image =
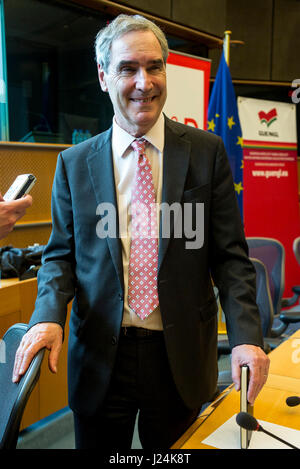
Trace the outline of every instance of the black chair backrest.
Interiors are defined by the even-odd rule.
[[[267,270],[270,290],[273,306],[274,315],[280,314],[281,309],[281,303],[284,290],[285,270],[285,252],[283,244],[277,240],[270,238],[264,238],[260,237],[254,238],[248,237],[247,241],[249,249],[249,257],[259,259],[265,266]]]
[[[34,357],[27,371],[22,377],[18,383],[13,383],[12,378],[15,356],[18,347],[24,335],[28,329],[28,324],[17,323],[8,329],[0,343],[0,449],[14,449],[16,448],[20,425],[24,410],[29,397],[39,377],[40,369],[45,350],[43,349]]]
[[[263,337],[269,337],[273,322],[274,317],[273,310],[273,306],[269,287],[268,276],[266,268],[264,264],[258,259],[250,258],[255,268],[256,272],[256,300],[260,314],[261,321],[262,327]]]

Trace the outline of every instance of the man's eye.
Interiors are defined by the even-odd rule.
[[[156,73],[154,72],[160,72],[163,68],[163,66],[159,64],[156,64],[152,65],[149,69],[150,74],[152,72]]]
[[[120,72],[124,74],[134,73],[135,71],[136,70],[132,67],[123,67]]]

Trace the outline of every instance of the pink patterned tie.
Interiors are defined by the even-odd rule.
[[[131,205],[131,240],[129,270],[128,300],[130,308],[143,320],[158,306],[157,278],[158,256],[158,244],[157,215],[155,201],[155,194],[152,175],[151,166],[145,153],[146,139],[138,139],[133,142],[132,146],[138,157],[138,161],[135,178],[132,190]]]

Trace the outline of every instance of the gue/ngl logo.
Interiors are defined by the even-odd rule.
[[[277,111],[275,107],[268,112],[260,111],[258,114],[260,121],[261,124],[265,123],[267,126],[268,127],[274,122],[277,120]]]

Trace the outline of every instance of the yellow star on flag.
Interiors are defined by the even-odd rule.
[[[234,119],[232,115],[231,117],[228,117],[228,119],[227,124],[230,129],[231,130],[233,126],[234,125],[235,125]]]
[[[213,118],[211,121],[207,121],[208,126],[207,130],[211,130],[213,133],[215,130],[215,125],[216,125]]]
[[[244,160],[241,160],[241,164],[240,169],[243,169],[244,167]]]
[[[242,184],[242,182],[237,183],[239,184],[235,183],[234,184],[235,190],[238,194],[238,196],[243,189]]]
[[[242,145],[240,146],[243,147],[243,138],[240,136],[238,136],[238,139],[236,144],[238,145]]]

